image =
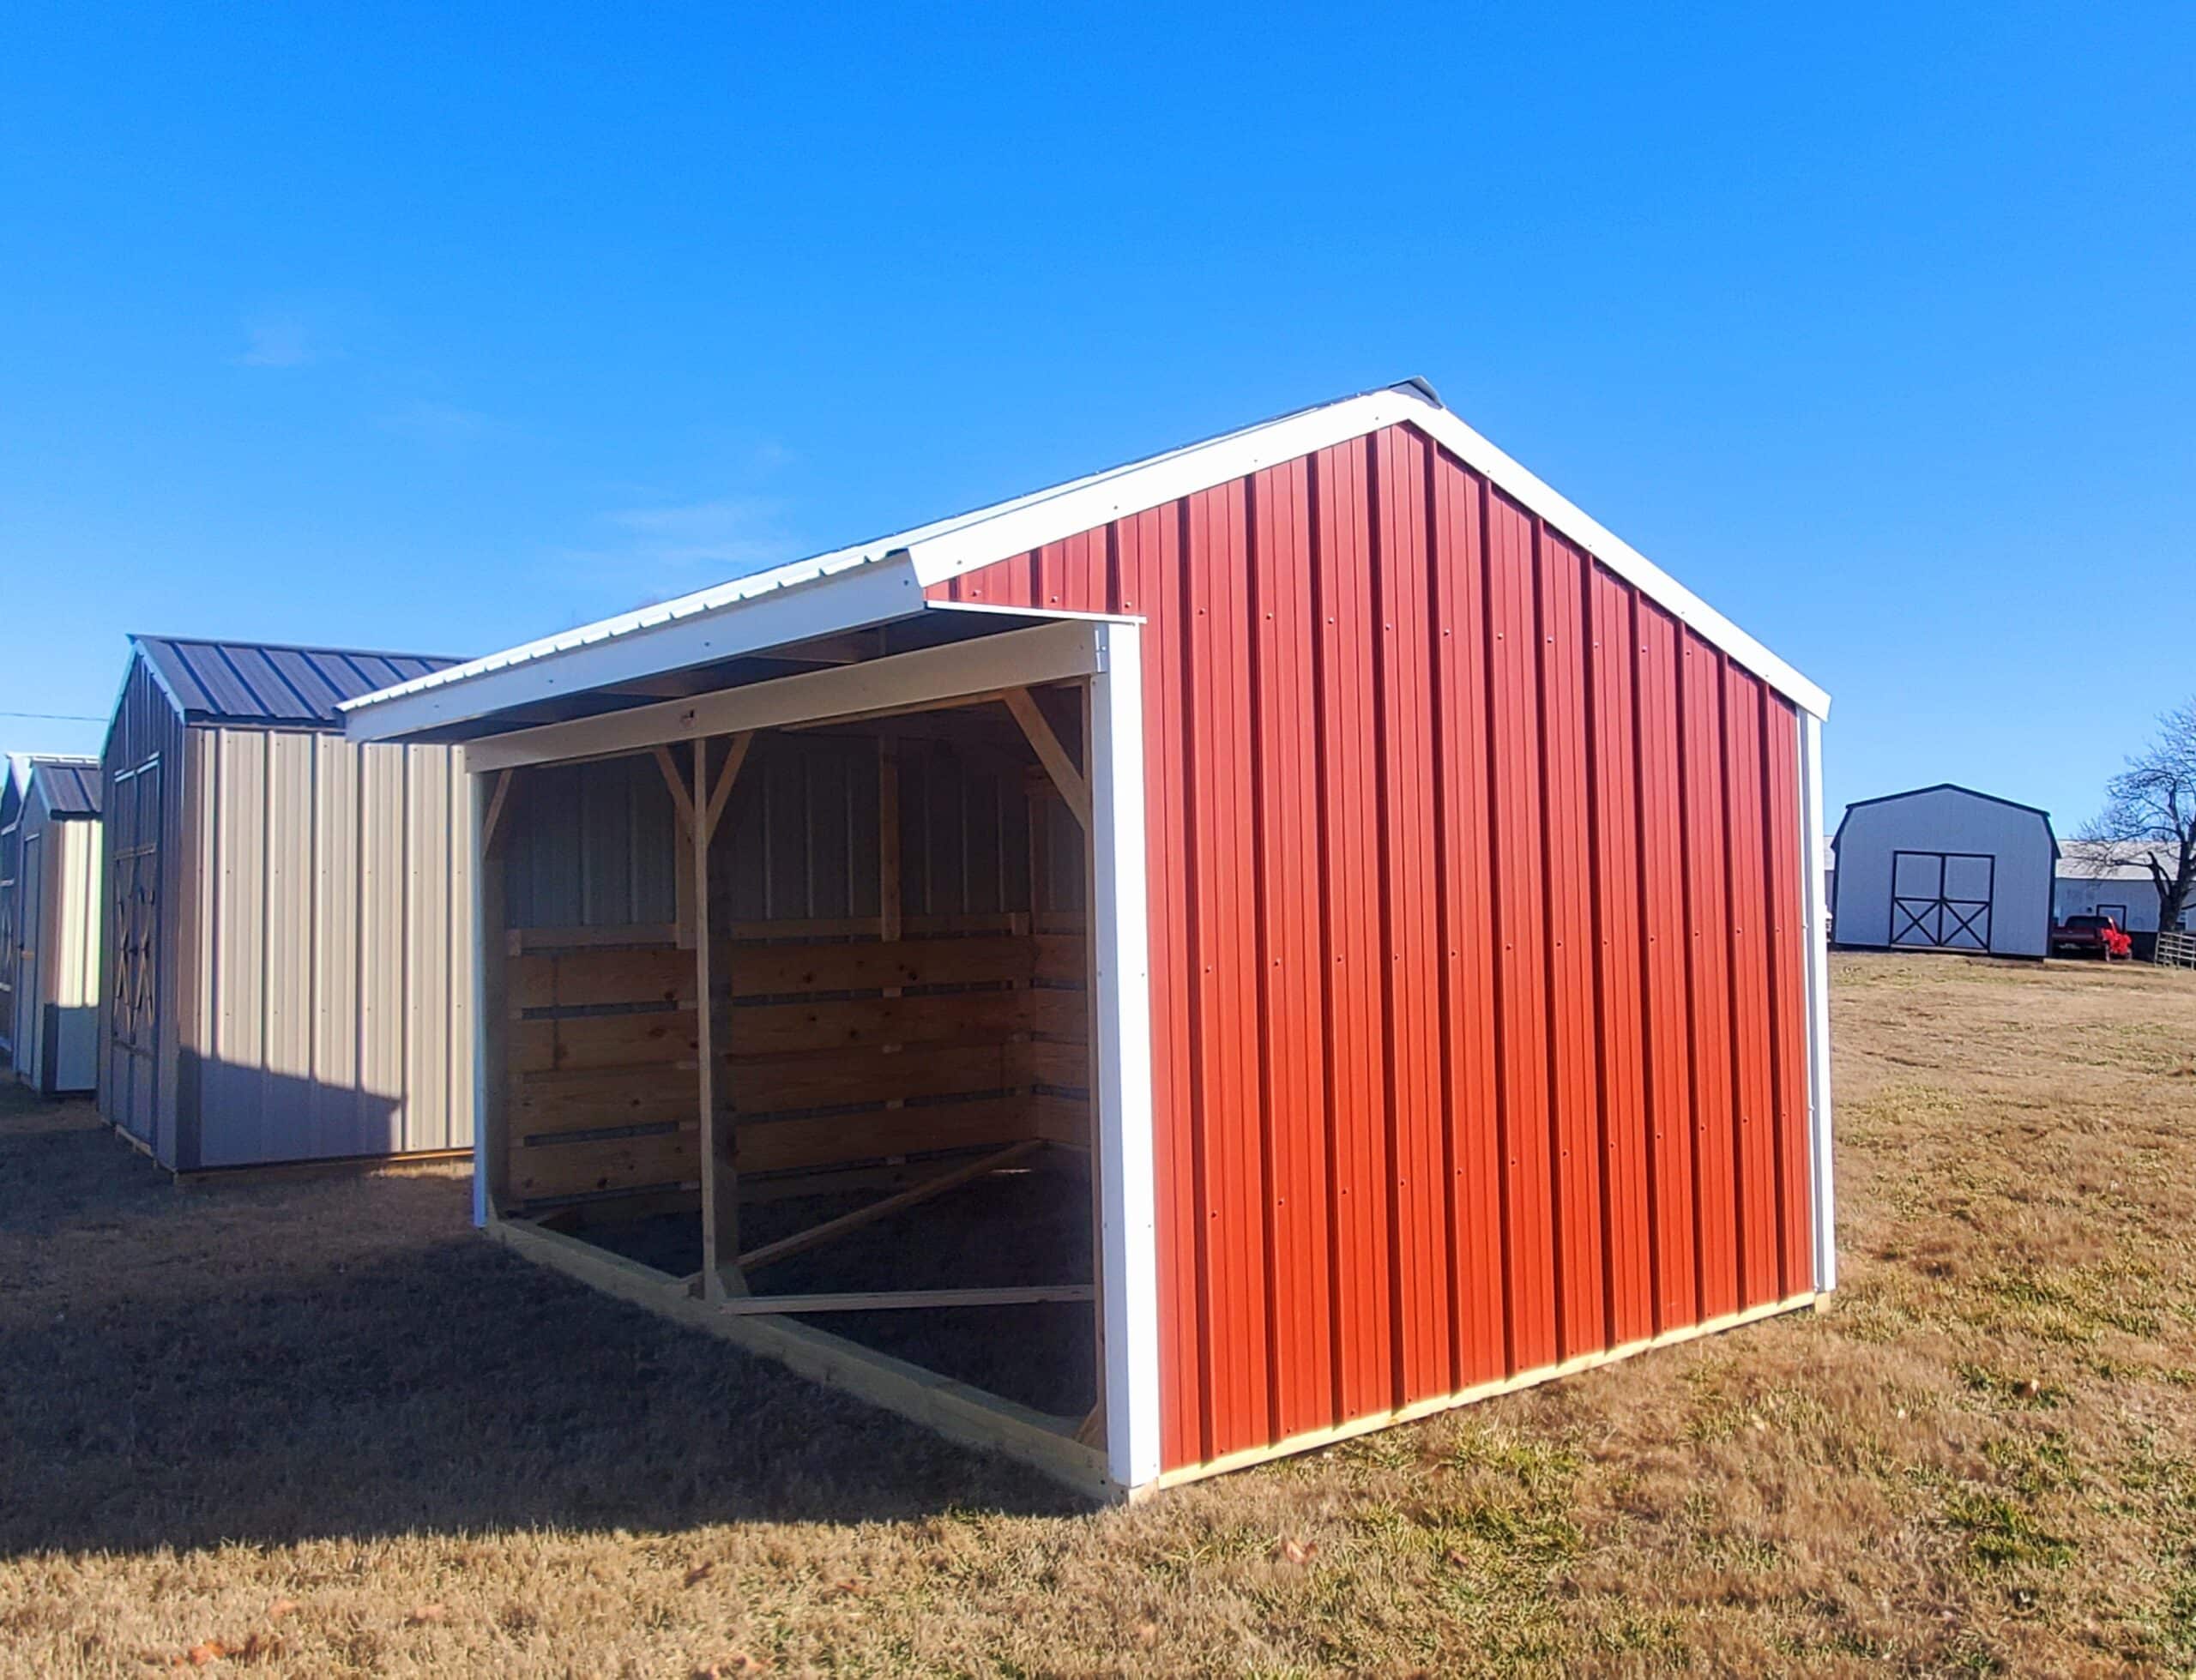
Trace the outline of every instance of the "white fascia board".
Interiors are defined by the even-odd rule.
[[[1089,676],[1099,668],[1099,642],[1106,626],[1087,621],[1064,621],[751,683],[562,723],[539,726],[471,741],[465,745],[468,768],[481,772],[619,756],[667,743],[861,715],[882,710],[938,704],[1007,689]]]
[[[341,706],[347,734],[353,741],[387,740],[550,700],[913,616],[922,610],[921,589],[903,556],[891,554],[875,563],[863,563],[689,609],[678,616],[612,620],[365,695]]]
[[[1411,421],[1497,487],[1751,672],[1790,699],[1803,713],[1826,721],[1831,702],[1828,693],[1677,581],[1667,573],[1446,410],[1423,404]]]

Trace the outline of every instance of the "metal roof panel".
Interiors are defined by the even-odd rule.
[[[287,645],[138,635],[132,641],[188,721],[340,729],[341,703],[395,683],[414,679],[458,663],[453,657]]]
[[[98,817],[101,810],[101,770],[99,760],[79,756],[29,755],[26,761],[31,789],[42,792],[49,812],[57,819]]]

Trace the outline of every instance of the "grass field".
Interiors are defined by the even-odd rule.
[[[742,1672],[1436,1671],[1528,1669],[2083,1672],[2196,1666],[2196,977],[2141,969],[1854,957],[1834,964],[1841,1249],[1846,1271],[1833,1312],[1787,1317],[1121,1510],[1089,1513],[1041,1483],[539,1271],[468,1234],[465,1179],[448,1171],[178,1191],[76,1105],[9,1098],[0,1116],[0,1672],[141,1675],[181,1666],[308,1674],[727,1675]]]

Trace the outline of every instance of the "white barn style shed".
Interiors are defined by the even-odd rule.
[[[21,761],[20,777],[11,773],[11,806],[0,840],[8,864],[0,914],[0,974],[5,974],[7,1028],[12,1064],[19,1079],[47,1095],[92,1090],[95,1084],[100,894],[100,780],[96,760],[32,756]]]
[[[2042,959],[2048,952],[2058,848],[2048,811],[1946,782],[1849,804],[1835,838],[1833,940],[1842,948],[1944,949]]]

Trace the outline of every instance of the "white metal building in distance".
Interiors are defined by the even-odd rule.
[[[1842,948],[1941,949],[2040,958],[2048,954],[2059,847],[2047,811],[1946,782],[1849,804],[1835,839],[1834,942]]]
[[[2135,935],[2154,935],[2159,931],[2160,896],[2151,871],[2138,855],[2097,842],[2075,840],[2064,843],[2054,888],[2054,915],[2061,921],[2075,914],[2109,914],[2120,929]],[[2196,922],[2196,903],[2185,907],[2177,925],[2185,930]],[[2161,847],[2161,858],[2170,869],[2170,858]]]

